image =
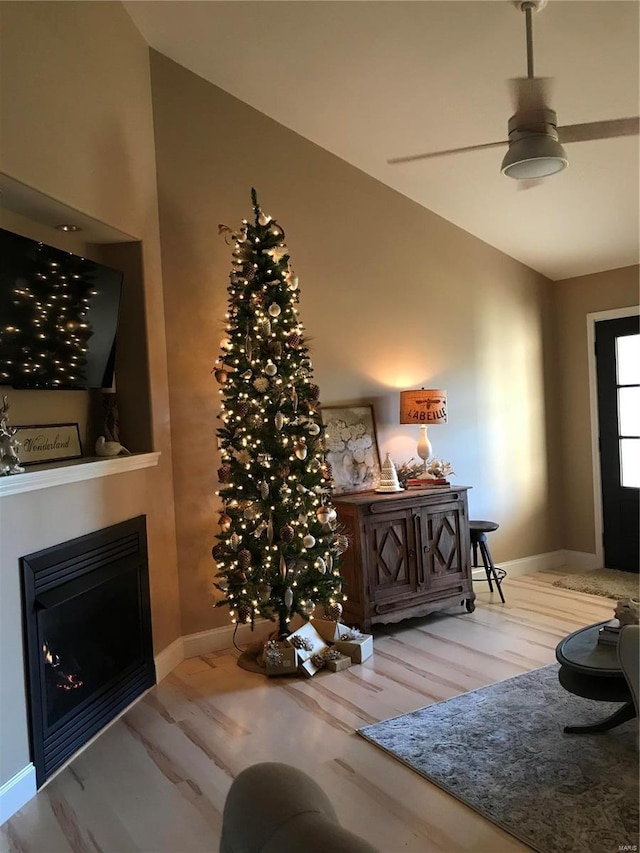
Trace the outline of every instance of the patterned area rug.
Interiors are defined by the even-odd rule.
[[[637,850],[638,838],[638,751],[637,720],[632,720],[607,733],[588,735],[565,735],[562,728],[568,723],[580,724],[600,720],[621,706],[584,699],[569,694],[558,682],[558,667],[554,664],[453,698],[386,721],[364,727],[358,733],[541,853],[614,853],[619,850]]]
[[[640,580],[638,574],[604,568],[584,573],[567,575],[553,582],[553,586],[606,597],[616,600],[623,598],[638,598],[640,594]]]

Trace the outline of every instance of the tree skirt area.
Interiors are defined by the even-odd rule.
[[[612,853],[638,843],[638,751],[637,720],[632,720],[608,732],[599,734],[567,735],[563,731],[565,724],[584,724],[605,718],[620,705],[583,699],[568,693],[558,682],[558,666],[554,664],[358,730],[359,734],[541,853]]]
[[[590,594],[598,595],[617,600],[623,598],[638,598],[640,594],[640,583],[639,574],[604,568],[584,573],[567,575],[553,582],[553,586]]]

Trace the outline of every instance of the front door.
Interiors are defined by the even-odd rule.
[[[634,316],[596,322],[596,353],[602,494],[604,551],[605,568],[639,572],[640,452],[640,317]]]

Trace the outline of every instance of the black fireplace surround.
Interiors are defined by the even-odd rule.
[[[21,558],[23,594],[26,674],[28,690],[32,756],[38,788],[73,754],[122,710],[156,682],[152,643],[145,515],[121,523]]]

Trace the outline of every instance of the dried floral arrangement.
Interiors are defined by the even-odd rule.
[[[402,487],[406,489],[408,480],[419,478],[423,476],[425,472],[425,467],[423,461],[416,461],[413,456],[409,461],[398,464],[394,462],[399,483]],[[456,476],[450,463],[442,459],[431,458],[427,460],[426,471],[432,478],[441,479],[445,479],[449,476]]]

